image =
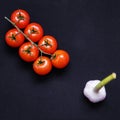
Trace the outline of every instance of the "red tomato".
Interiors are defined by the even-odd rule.
[[[35,61],[38,57],[39,55],[39,51],[37,47],[33,45],[29,42],[27,42],[23,44],[19,49],[19,55],[21,58],[22,59],[27,62],[31,62]]]
[[[22,29],[23,28],[24,28],[28,25],[30,21],[30,17],[28,13],[29,12],[24,11],[26,10],[19,9],[14,11],[13,12],[11,15],[11,21],[15,23],[18,27]]]
[[[14,28],[15,29],[11,29],[6,33],[5,38],[5,40],[8,45],[12,47],[18,47],[23,44],[23,43],[25,39],[23,35],[19,32],[18,31],[18,30]]]
[[[43,29],[41,25],[37,23],[31,23],[25,28],[24,32],[33,42],[37,42],[38,41],[42,38],[43,34]]]
[[[57,42],[55,38],[49,35],[45,35],[47,36],[42,37],[42,40],[41,38],[38,44],[38,45],[43,52],[51,54],[55,52],[57,48]]]
[[[52,69],[52,64],[49,58],[45,56],[40,56],[42,57],[37,58],[35,62],[33,64],[33,68],[36,74],[37,73],[39,75],[45,75],[49,73],[50,73],[50,72]]]
[[[51,60],[52,58],[52,63],[54,67],[61,69],[66,67],[68,64],[70,60],[69,54],[64,50],[56,50],[54,54],[53,53]]]

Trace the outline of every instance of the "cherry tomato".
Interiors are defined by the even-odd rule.
[[[11,21],[15,23],[18,27],[22,29],[23,28],[24,28],[28,25],[30,21],[30,17],[27,11],[26,11],[22,9],[20,9],[13,11],[13,13],[11,15]]]
[[[39,51],[37,47],[33,45],[29,42],[27,42],[23,44],[19,49],[19,55],[21,58],[22,59],[27,62],[31,62],[35,61],[38,57],[39,55]]]
[[[53,53],[51,60],[52,58],[52,62],[53,66],[59,69],[65,68],[68,64],[70,60],[70,58],[68,52],[67,52],[64,50],[56,50],[54,54]]]
[[[35,62],[33,64],[33,68],[36,74],[37,73],[39,75],[45,75],[49,73],[50,73],[50,72],[52,69],[52,64],[49,58],[45,56],[40,56],[42,57],[37,58]]]
[[[39,40],[38,45],[43,52],[51,54],[55,52],[57,48],[57,42],[55,38],[49,35],[47,35],[41,38],[43,39],[40,39],[40,42]]]
[[[11,29],[7,32],[5,36],[5,40],[8,45],[12,47],[18,47],[23,44],[23,43],[25,39],[23,35],[19,32],[18,31],[18,30],[14,28],[12,29]]]
[[[33,42],[37,42],[38,41],[42,38],[43,34],[43,29],[41,25],[37,23],[31,23],[28,25],[27,26],[24,31],[24,32]]]

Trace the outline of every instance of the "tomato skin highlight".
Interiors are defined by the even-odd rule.
[[[68,64],[70,60],[70,57],[67,51],[63,50],[56,50],[54,54],[52,56],[52,63],[54,67],[60,69],[65,68]]]
[[[38,45],[43,52],[51,54],[55,52],[57,48],[58,44],[57,45],[57,41],[54,37],[49,35],[46,35],[42,37],[38,43]]]
[[[40,24],[36,23],[31,23],[29,24],[28,24],[24,31],[25,34],[34,42],[38,42],[42,37],[44,32],[42,26]]]
[[[14,11],[13,11],[10,18],[11,18],[12,23],[13,22],[21,29],[25,28],[30,22],[30,16],[27,11],[26,11],[22,9],[18,9]]]
[[[33,68],[34,72],[38,74],[39,75],[45,75],[49,74],[52,69],[52,64],[49,58],[45,56],[41,56],[40,58],[39,56],[33,64]]]
[[[39,55],[39,51],[37,47],[33,45],[29,42],[27,42],[23,44],[19,49],[19,55],[21,59],[27,62],[31,62],[35,61],[38,57]]]
[[[9,44],[10,47],[14,47],[14,48],[18,47],[22,45],[25,39],[23,35],[20,33],[19,33],[17,29],[13,28],[14,29],[10,29],[5,35],[5,40],[8,46]]]

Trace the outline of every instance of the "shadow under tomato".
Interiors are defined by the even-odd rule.
[[[48,74],[43,76],[41,75],[36,74],[33,70],[33,74],[32,72],[33,81],[35,83],[41,83],[48,82],[52,80],[54,80],[54,78],[62,76],[67,75],[68,72],[69,74],[70,66],[69,64],[66,68],[62,69],[57,69],[53,67],[51,72]]]
[[[49,74],[45,75],[40,75],[36,74],[33,70],[32,75],[33,81],[35,84],[47,82],[51,81],[51,79],[53,79],[55,74],[53,69]]]
[[[8,55],[13,56],[18,55],[18,49],[20,48],[15,48],[9,47],[5,42],[4,45],[5,43],[4,50]]]
[[[67,75],[65,74],[69,73],[69,71],[71,68],[71,64],[69,62],[69,65],[62,69],[60,69],[54,68],[54,73],[55,71],[54,75],[55,74],[58,76]]]

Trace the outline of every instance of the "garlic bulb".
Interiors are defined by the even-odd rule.
[[[101,101],[105,99],[106,98],[106,94],[105,85],[107,84],[114,79],[116,79],[116,73],[112,73],[112,74],[108,76],[102,80],[101,81],[99,80],[91,80],[87,82],[83,91],[83,93],[89,100],[90,101],[94,103],[100,102]]]
[[[106,91],[104,86],[98,91],[97,91],[94,89],[96,85],[101,81],[99,80],[91,80],[87,82],[83,91],[84,94],[91,102],[96,103],[101,101],[105,99],[106,95]]]

